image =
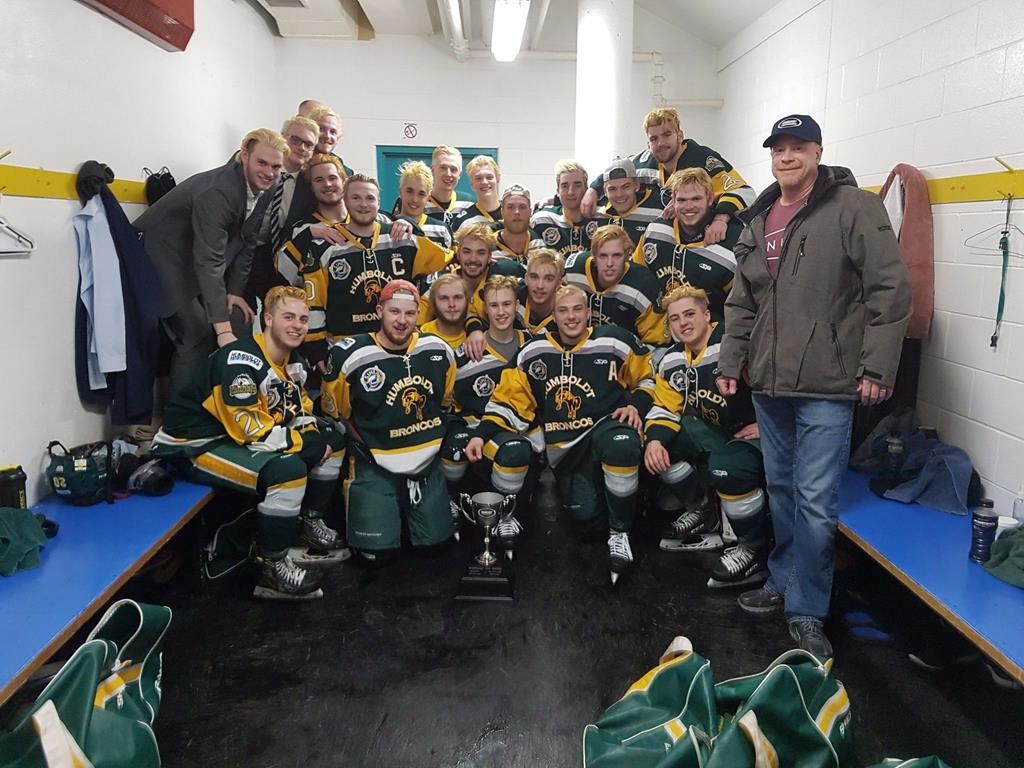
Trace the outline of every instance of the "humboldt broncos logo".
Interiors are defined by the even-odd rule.
[[[402,392],[401,399],[401,403],[405,414],[410,415],[414,409],[416,413],[416,418],[418,421],[423,419],[423,409],[426,403],[426,397],[419,390],[414,387],[409,387]]]
[[[367,304],[371,304],[376,303],[378,297],[381,292],[381,288],[380,283],[375,281],[371,282],[367,281],[363,287],[364,297]]]
[[[575,394],[568,388],[562,388],[556,393],[555,400],[555,407],[560,410],[565,408],[568,414],[567,417],[569,421],[575,420],[579,409],[581,405],[581,398]]]

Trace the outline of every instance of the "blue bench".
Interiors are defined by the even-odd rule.
[[[902,504],[877,497],[869,488],[867,476],[848,471],[840,487],[840,532],[877,562],[961,633],[1016,681],[1024,683],[1024,590],[997,579],[967,557],[970,539],[970,520],[968,516],[955,516],[915,504]]]
[[[170,494],[158,498],[134,496],[89,507],[76,507],[51,497],[32,508],[60,524],[59,534],[41,551],[41,568],[19,572],[10,577],[0,577],[0,612],[5,626],[0,644],[0,705],[4,702],[87,621],[110,600],[117,590],[214,497],[211,488],[179,480]]]

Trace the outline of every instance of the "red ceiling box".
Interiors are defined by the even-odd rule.
[[[194,31],[194,0],[79,0],[84,3],[95,8],[148,40],[169,51],[184,51]]]

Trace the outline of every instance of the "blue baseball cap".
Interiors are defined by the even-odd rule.
[[[816,143],[820,145],[822,141],[821,127],[810,115],[793,114],[782,118],[775,122],[770,135],[763,143],[763,148],[772,146],[777,137],[786,135],[795,137],[802,140]]]

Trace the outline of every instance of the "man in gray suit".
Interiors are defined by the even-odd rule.
[[[161,277],[159,312],[164,327],[174,344],[170,372],[171,394],[179,389],[194,366],[216,348],[236,341],[236,334],[248,333],[247,324],[251,324],[254,312],[243,297],[252,262],[253,248],[271,196],[264,193],[277,183],[289,147],[281,135],[267,128],[250,131],[242,140],[240,151],[224,166],[194,175],[174,188],[140,216],[133,224],[143,235],[144,246]]]

